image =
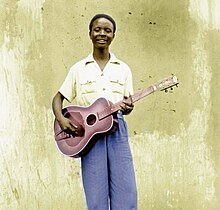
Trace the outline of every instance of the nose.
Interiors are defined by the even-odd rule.
[[[100,31],[100,35],[106,35],[105,30],[103,29],[101,30]]]

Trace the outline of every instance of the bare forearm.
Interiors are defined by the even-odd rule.
[[[55,117],[59,122],[62,117],[63,117],[62,112],[63,102],[64,98],[62,94],[58,92],[53,99],[52,104],[53,113],[54,113]]]
[[[62,111],[62,109],[64,97],[62,94],[58,92],[53,99],[52,106],[53,112],[62,130],[66,132],[71,134],[78,135],[76,130],[77,128],[77,126],[72,123],[71,120],[63,116]]]

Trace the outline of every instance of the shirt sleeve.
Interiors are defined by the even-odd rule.
[[[130,68],[131,67],[128,67],[127,72],[127,77],[125,83],[125,89],[124,96],[130,97],[129,96],[134,94],[133,87],[133,83],[132,74]]]
[[[59,90],[59,91],[70,103],[76,96],[76,71],[73,65],[68,73],[64,81]]]

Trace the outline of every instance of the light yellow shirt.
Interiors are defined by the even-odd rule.
[[[111,53],[110,59],[103,71],[100,68],[96,62],[91,54],[86,58],[78,62],[71,67],[59,91],[70,103],[75,98],[77,105],[86,106],[91,105],[97,98],[103,97],[114,103],[118,102],[124,98],[124,96],[128,96],[133,94],[133,90],[132,77],[131,71],[128,65],[118,59]]]

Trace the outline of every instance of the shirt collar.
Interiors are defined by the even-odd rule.
[[[117,64],[120,65],[120,60],[118,60],[114,54],[110,52],[110,58],[109,62],[113,64]],[[96,62],[95,61],[92,54],[93,53],[89,54],[87,58],[85,58],[85,65],[92,63]]]

